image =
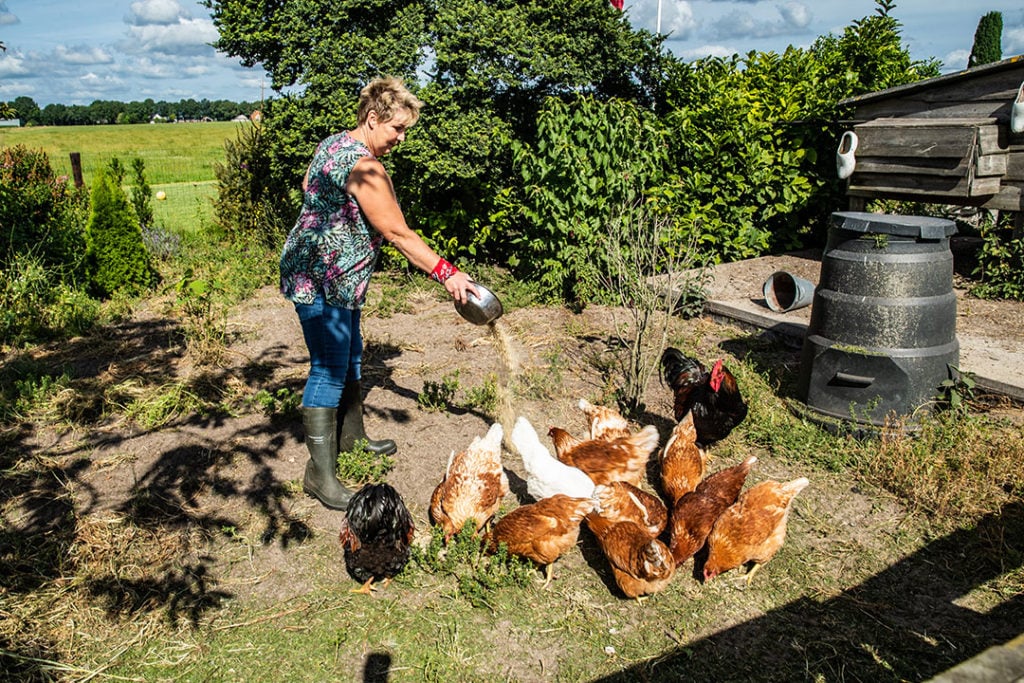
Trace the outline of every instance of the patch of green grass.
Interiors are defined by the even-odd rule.
[[[356,441],[351,451],[344,451],[340,452],[337,459],[338,465],[338,474],[341,479],[349,484],[356,485],[368,483],[379,483],[384,481],[388,472],[394,467],[394,459],[389,455],[381,453],[374,453],[367,450],[368,442],[363,439]]]
[[[109,125],[89,126],[51,126],[0,129],[0,147],[21,145],[46,152],[55,174],[72,176],[70,152],[80,153],[85,187],[91,187],[92,177],[115,157],[127,165],[133,157],[143,159],[147,180],[155,192],[163,185],[171,183],[207,182],[215,179],[214,164],[224,162],[224,141],[234,140],[239,125],[250,125],[232,122]]]
[[[424,410],[428,412],[439,412],[447,409],[455,404],[455,397],[459,387],[459,373],[457,369],[443,375],[440,381],[428,380],[424,382],[424,388],[417,397],[417,404]]]
[[[498,407],[498,391],[497,376],[492,373],[485,380],[483,384],[467,389],[465,392],[464,406],[469,409],[477,410],[487,415],[495,415]]]
[[[151,186],[155,195],[152,204],[155,223],[183,237],[198,239],[209,238],[209,229],[215,219],[213,201],[217,195],[217,186],[214,180],[169,183]],[[164,192],[165,200],[155,199],[157,192]]]

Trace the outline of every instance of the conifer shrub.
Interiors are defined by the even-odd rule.
[[[152,207],[152,190],[145,176],[145,163],[140,157],[132,160],[132,175],[133,185],[131,193],[131,202],[141,229],[144,233],[154,225],[154,217]]]
[[[121,166],[115,162],[96,174],[91,194],[91,211],[86,229],[87,253],[91,287],[98,296],[108,298],[119,292],[128,293],[140,292],[157,284],[158,277],[144,243],[138,219],[132,208],[127,195],[121,187]]]
[[[996,10],[982,16],[977,26],[971,51],[968,62],[968,68],[1002,60],[1001,36],[1003,27],[1002,14]]]

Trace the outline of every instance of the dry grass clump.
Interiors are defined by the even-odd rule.
[[[101,673],[103,668],[81,661],[82,652],[122,651],[156,633],[195,625],[196,603],[217,599],[204,580],[201,564],[188,564],[199,541],[195,531],[140,527],[121,516],[89,516],[66,520],[47,532],[31,534],[9,523],[16,509],[9,502],[4,511],[4,537],[9,542],[21,537],[21,543],[1,543],[0,570],[5,577],[0,592],[0,664],[14,680],[86,680]],[[74,525],[66,534],[62,524]]]
[[[1024,440],[1020,439],[1018,426],[985,420],[962,413],[945,412],[921,420],[916,434],[908,434],[901,422],[895,421],[887,426],[874,450],[867,449],[863,468],[867,477],[898,495],[907,502],[940,519],[961,521],[996,512],[1013,500],[1024,498],[1024,470],[1019,466],[1024,459]]]

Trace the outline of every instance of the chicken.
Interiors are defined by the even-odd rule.
[[[393,577],[400,573],[408,561],[415,528],[413,520],[400,494],[389,483],[366,484],[354,494],[350,501],[343,519],[339,537],[343,549],[346,567],[351,576],[362,583],[361,587],[350,591],[368,594],[375,590],[374,581],[384,579],[383,587],[387,586]]]
[[[592,404],[585,399],[580,399],[578,405],[588,419],[590,434],[590,439],[604,439],[609,440],[630,435],[629,423],[617,410],[603,406]]]
[[[615,481],[626,481],[638,486],[646,473],[646,466],[651,453],[657,448],[660,436],[655,425],[648,425],[637,433],[611,440],[595,439],[580,441],[575,439],[564,430],[553,426],[548,432],[555,446],[557,458],[565,464],[576,467],[588,474],[596,484],[603,484]]]
[[[620,481],[597,486],[593,496],[597,504],[596,508],[602,517],[612,522],[631,521],[641,526],[653,537],[658,536],[664,529],[668,520],[668,511],[661,499],[627,482]]]
[[[663,542],[650,535],[647,529],[630,520],[613,521],[593,511],[586,518],[588,526],[594,534],[605,556],[609,562],[617,585],[628,597],[640,599],[644,596],[660,591],[668,584],[675,572],[675,565],[670,552]]]
[[[496,552],[501,543],[505,543],[510,554],[526,558],[545,569],[545,588],[552,580],[553,563],[577,543],[582,518],[594,509],[595,502],[589,498],[575,498],[560,493],[541,499],[534,503],[518,507],[497,521],[484,537],[484,548],[491,553]]]
[[[560,461],[565,462],[562,456],[562,453],[568,452],[576,448],[584,442],[584,440],[576,437],[566,430],[558,427],[550,427],[548,431],[548,435],[551,440],[555,451],[555,455]]]
[[[746,417],[748,408],[742,397],[735,378],[724,366],[721,360],[716,360],[709,372],[699,360],[687,356],[676,348],[668,347],[661,357],[662,375],[674,393],[674,416],[678,423],[688,412],[692,412],[692,417],[697,436],[697,443],[705,448],[727,437]]]
[[[748,585],[760,567],[771,559],[783,545],[786,535],[788,516],[795,496],[809,484],[807,477],[801,477],[788,482],[765,481],[753,486],[742,494],[736,502],[724,512],[715,524],[708,538],[709,553],[703,569],[705,583],[721,573],[751,562],[753,566],[745,576]]]
[[[737,500],[750,469],[757,460],[756,456],[750,456],[740,464],[721,470],[703,479],[692,492],[683,495],[673,506],[669,522],[670,538],[669,546],[676,565],[680,565],[695,554],[705,543],[717,519]]]
[[[494,423],[483,438],[477,436],[464,451],[457,453],[453,452],[449,459],[444,477],[432,493],[430,504],[430,514],[433,522],[442,528],[446,541],[459,532],[468,520],[474,520],[476,531],[480,531],[495,515],[502,500],[509,491],[509,482],[501,461],[501,453],[503,430],[500,423]]]
[[[560,462],[540,440],[539,436],[528,420],[522,416],[517,419],[512,431],[510,440],[514,448],[520,453],[527,475],[527,493],[537,501],[558,494],[576,498],[590,498],[593,494],[595,485],[593,480],[583,471]]]
[[[693,422],[692,412],[688,412],[675,426],[662,452],[660,467],[662,488],[667,500],[671,503],[677,501],[685,494],[691,492],[704,477],[706,472],[708,459],[705,451],[696,444],[696,432]]]

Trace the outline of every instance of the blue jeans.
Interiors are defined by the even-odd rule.
[[[322,294],[318,295],[313,304],[295,304],[310,358],[310,370],[304,390],[302,406],[338,408],[345,383],[361,379],[361,360],[363,345],[360,327],[360,311],[341,308],[325,304]]]

